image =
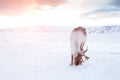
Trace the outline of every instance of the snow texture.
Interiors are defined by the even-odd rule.
[[[116,31],[116,32],[97,33],[88,33],[88,36],[87,41],[85,46],[89,45],[88,46],[88,51],[86,54],[91,58],[80,66],[70,66],[70,55],[71,57],[70,48],[70,44],[69,40],[70,34],[73,28],[71,27],[63,28],[65,27],[61,27],[57,28],[58,27],[55,28],[42,28],[38,30],[38,28],[34,29],[21,29],[17,30],[15,29],[1,30],[0,33],[0,80],[120,80],[120,32]]]

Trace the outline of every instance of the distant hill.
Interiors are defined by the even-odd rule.
[[[51,27],[47,26],[31,26],[29,27],[22,27],[12,28],[0,29],[0,32],[48,32],[52,31],[53,28],[50,26]]]
[[[120,32],[120,25],[109,25],[105,26],[100,26],[88,27],[87,29],[88,33],[107,33]]]
[[[12,28],[4,29],[0,29],[0,32],[61,32],[59,33],[64,32],[69,32],[69,33],[74,29],[72,28],[76,28],[73,26],[69,27],[65,27],[63,26],[59,27],[45,26],[34,26],[30,27],[26,27]],[[86,27],[87,31],[89,34],[96,33],[103,33],[101,34],[106,33],[120,32],[120,25],[107,25],[105,26],[88,26]]]

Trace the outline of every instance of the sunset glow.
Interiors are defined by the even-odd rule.
[[[31,10],[31,11],[25,13],[25,14],[17,16],[1,16],[0,21],[2,22],[2,26],[6,26],[6,27],[10,26],[14,27],[19,26],[17,27],[22,26],[27,26],[40,25],[55,26],[63,26],[74,25],[74,23],[77,19],[79,16],[79,11],[77,11],[77,10],[73,8],[74,9],[67,7],[69,6],[65,6],[53,7],[46,5],[48,6],[44,6],[40,7],[42,10],[37,9],[39,8],[35,9],[37,8]]]
[[[53,7],[49,5],[48,5],[41,6],[41,9],[44,10],[48,10],[53,8]]]
[[[15,27],[22,27],[26,26],[26,27],[39,25],[48,26],[70,26],[87,25],[112,24],[120,24],[118,21],[120,20],[120,10],[118,10],[117,5],[119,8],[119,5],[115,4],[109,4],[115,0],[106,0],[108,1],[100,0],[92,0],[87,2],[83,0],[75,0],[77,1],[71,0],[0,0],[0,28]],[[104,6],[101,6],[102,5]]]

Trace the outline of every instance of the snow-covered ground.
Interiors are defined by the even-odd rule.
[[[86,44],[87,45],[89,50],[86,54],[91,58],[80,66],[69,66],[70,62],[70,55],[71,57],[70,49],[69,38],[72,28],[65,28],[65,30],[62,26],[62,28],[51,28],[47,29],[47,31],[43,29],[37,31],[32,29],[32,30],[25,31],[25,30],[21,31],[17,30],[1,30],[0,33],[0,80],[120,80],[120,32],[106,33],[101,34],[99,33],[94,33],[88,34],[88,38]]]

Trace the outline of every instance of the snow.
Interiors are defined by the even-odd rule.
[[[0,80],[120,80],[120,52],[120,32],[106,33],[101,34],[95,33],[88,34],[88,38],[86,43],[86,47],[88,44],[88,51],[86,54],[91,58],[80,66],[70,66],[70,55],[71,57],[70,49],[69,38],[72,28],[73,27],[69,28],[60,27],[58,28],[50,28],[53,30],[47,31],[25,31],[11,31],[9,30],[0,32]]]

